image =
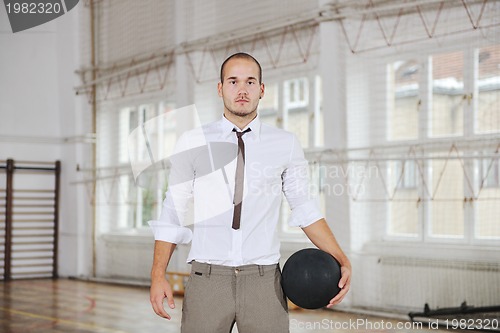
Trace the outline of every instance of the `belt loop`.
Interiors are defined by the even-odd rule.
[[[207,277],[210,277],[211,273],[211,266],[213,265],[209,264],[208,263],[208,268]]]
[[[264,267],[262,265],[258,265],[259,273],[260,276],[264,276]]]

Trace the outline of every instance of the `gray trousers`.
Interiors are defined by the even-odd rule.
[[[198,332],[209,333],[229,333],[236,323],[239,333],[289,333],[289,321],[287,303],[281,285],[281,273],[278,265],[249,265],[234,267],[205,264],[192,261],[192,270],[185,291],[182,313],[181,333],[194,333]]]

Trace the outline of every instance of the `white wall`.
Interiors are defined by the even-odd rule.
[[[89,132],[90,119],[83,98],[76,98],[73,89],[78,79],[74,73],[75,69],[79,67],[79,6],[68,13],[46,24],[14,34],[10,28],[4,6],[0,6],[0,107],[0,160],[12,159],[26,161],[52,161],[61,160],[62,165],[61,182],[59,256],[59,272],[61,276],[87,274],[89,270],[88,246],[85,242],[90,225],[89,206],[85,200],[83,187],[71,183],[77,180],[76,164],[85,165],[89,164],[90,144],[74,143],[77,137]]]
[[[81,3],[76,9],[50,23],[16,34],[11,34],[4,8],[0,6],[0,149],[0,160],[11,158],[19,160],[50,161],[60,159],[62,163],[60,258],[60,273],[64,276],[75,275],[88,276],[92,274],[91,232],[93,220],[90,202],[84,185],[73,183],[85,178],[76,169],[76,165],[90,168],[91,145],[84,143],[65,142],[69,139],[90,132],[90,107],[84,97],[75,97],[72,88],[81,83],[73,71],[80,67],[81,48],[85,41],[86,31],[79,31],[82,7]],[[455,306],[463,295],[455,292],[481,281],[474,294],[464,293],[470,303],[477,306],[491,303],[491,297],[499,294],[496,288],[493,294],[487,286],[498,285],[497,247],[486,247],[434,244],[384,242],[384,226],[385,212],[366,204],[362,209],[348,197],[334,195],[327,198],[326,216],[344,249],[350,256],[354,267],[353,284],[348,300],[343,306],[381,308],[394,310],[413,309],[427,301],[433,306]],[[320,54],[317,66],[323,79],[323,108],[325,123],[325,143],[328,148],[342,149],[384,143],[384,104],[383,89],[384,81],[380,79],[383,50],[359,57],[348,52],[340,28],[333,22],[323,22],[319,30]],[[149,230],[142,232],[106,233],[99,240],[98,276],[148,282],[152,256],[153,237]],[[196,85],[191,75],[185,75],[187,64],[183,55],[178,55],[175,64],[176,103],[178,108],[195,102],[207,121],[219,117],[220,100],[216,96],[215,84],[205,83]],[[176,43],[207,36],[222,28],[216,25],[205,27],[198,20],[192,21],[183,11],[182,0],[176,0]],[[185,260],[189,246],[179,246],[172,260],[170,270],[187,271]],[[309,245],[301,242],[285,242],[282,247],[283,261],[296,250]],[[296,72],[297,66],[267,72],[274,79]],[[196,16],[209,13],[207,5],[197,2]],[[486,268],[482,270],[471,263],[482,259]],[[459,272],[464,278],[448,280],[454,272]],[[400,50],[388,49],[385,56],[390,56]],[[345,185],[345,179],[337,179],[332,181]],[[420,293],[411,292],[415,282]],[[295,0],[293,8],[302,8],[300,3]],[[459,42],[456,37],[450,44]],[[443,290],[450,290],[445,296]]]

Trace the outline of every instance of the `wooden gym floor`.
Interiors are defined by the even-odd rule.
[[[143,333],[155,332],[170,333],[179,332],[182,303],[182,298],[176,298],[176,309],[171,312],[173,319],[168,321],[156,316],[150,306],[148,288],[115,285],[75,280],[60,279],[56,280],[45,279],[41,280],[18,280],[0,283],[0,333],[73,333]],[[445,332],[434,329],[395,329],[397,324],[403,321],[359,315],[327,310],[297,310],[290,311],[291,333],[320,332],[355,332]],[[346,323],[360,320],[368,320],[374,329],[334,329],[336,323]],[[395,325],[391,331],[374,325],[380,325],[382,321]]]

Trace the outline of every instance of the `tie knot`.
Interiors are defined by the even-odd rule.
[[[251,128],[246,129],[245,131],[239,132],[235,129],[237,128],[233,128],[233,132],[235,132],[238,138],[240,138],[246,133],[251,131]]]

